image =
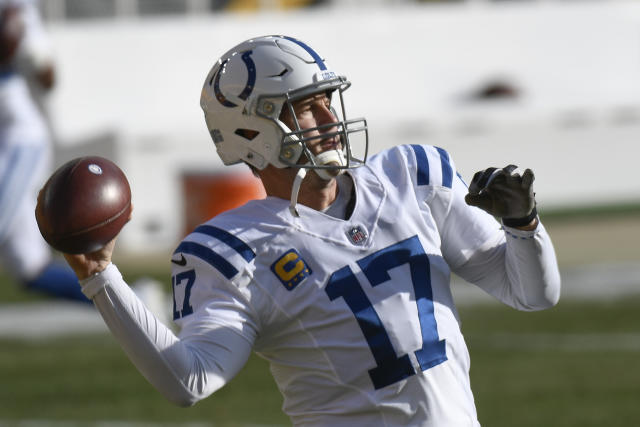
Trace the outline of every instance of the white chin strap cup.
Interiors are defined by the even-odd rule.
[[[346,161],[343,151],[334,149],[319,154],[314,156],[314,160],[317,165],[331,165],[343,167],[346,166]],[[316,174],[321,178],[328,181],[334,178],[345,170],[343,169],[315,169]]]
[[[314,156],[315,165],[325,165],[346,166],[346,160],[342,151],[340,150],[330,150]],[[296,175],[292,188],[289,210],[294,217],[300,217],[296,207],[300,187],[307,173],[308,169],[301,166]],[[329,181],[345,171],[342,169],[314,169],[315,173],[322,179]]]

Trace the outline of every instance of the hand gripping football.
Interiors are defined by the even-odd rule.
[[[129,219],[132,207],[130,186],[125,175],[116,164],[107,159],[95,156],[77,158],[64,164],[53,173],[39,193],[36,210],[36,218],[42,236],[52,247],[64,253],[74,254],[91,253],[102,248],[117,235]]]

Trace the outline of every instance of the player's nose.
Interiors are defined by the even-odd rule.
[[[331,124],[336,123],[338,120],[332,109],[323,105],[317,110],[316,115],[316,121],[318,125],[322,127],[322,133],[332,132],[335,131],[335,126],[326,126]]]

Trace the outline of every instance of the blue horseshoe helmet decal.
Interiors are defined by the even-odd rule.
[[[243,90],[238,96],[240,99],[245,100],[249,97],[254,88],[256,77],[256,69],[254,61],[250,57],[253,52],[250,50],[243,53],[241,57],[247,68],[248,75],[247,82]],[[221,71],[226,65],[229,59],[226,59],[221,65],[214,79],[214,91],[216,98],[223,106],[231,108],[238,106],[226,98],[220,90],[219,84]]]

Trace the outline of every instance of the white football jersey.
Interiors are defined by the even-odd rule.
[[[28,80],[34,68],[52,60],[52,54],[50,44],[37,10],[37,1],[31,0],[0,0],[0,9],[10,5],[14,5],[20,7],[20,16],[24,25],[24,33],[12,62],[0,65],[0,150],[4,150],[12,144],[39,146],[49,144],[49,135],[46,123],[29,87]]]
[[[17,277],[32,278],[39,274],[50,259],[50,249],[40,234],[35,220],[34,211],[38,192],[45,180],[51,166],[52,154],[51,140],[47,124],[29,86],[29,70],[35,66],[35,60],[44,61],[49,57],[48,42],[37,11],[36,2],[28,0],[0,0],[0,9],[10,5],[20,6],[25,31],[12,63],[0,64],[0,207],[0,257],[5,267]]]
[[[344,221],[298,204],[299,217],[291,216],[287,200],[269,197],[212,218],[183,240],[173,255],[174,320],[181,326],[180,339],[190,338],[191,342],[211,324],[233,330],[253,346],[255,351],[270,362],[271,370],[284,399],[284,409],[295,425],[324,426],[479,426],[469,380],[469,357],[450,289],[451,270],[520,310],[537,308],[533,296],[550,292],[539,268],[530,272],[517,263],[517,246],[534,244],[543,250],[526,250],[533,263],[556,272],[555,254],[542,225],[534,232],[511,231],[515,238],[507,244],[507,236],[493,217],[463,202],[467,189],[445,150],[429,146],[398,146],[372,157],[365,166],[348,172],[353,179],[356,197],[352,215]],[[537,289],[521,291],[527,280]]]

